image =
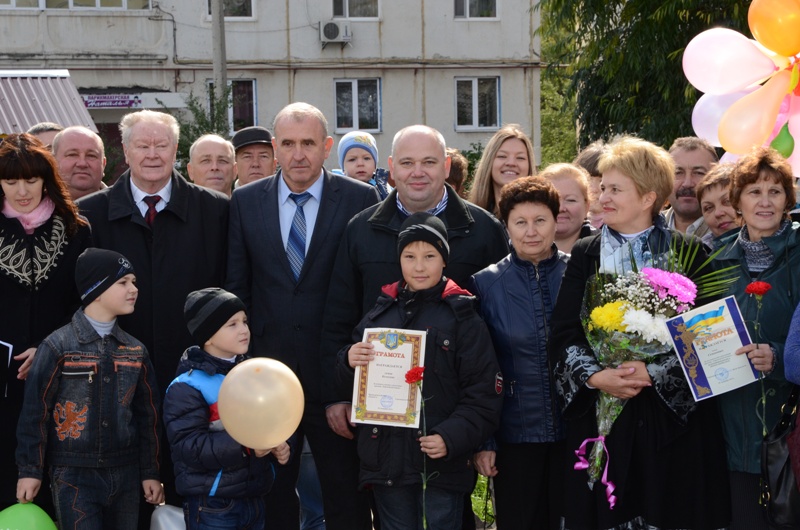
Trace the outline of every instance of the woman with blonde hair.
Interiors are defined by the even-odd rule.
[[[518,178],[535,174],[535,158],[532,142],[518,124],[508,124],[497,131],[488,142],[476,169],[472,186],[469,196],[469,201],[478,206],[492,213],[497,217],[499,213],[498,207],[500,196],[500,189],[506,184]]]
[[[709,401],[695,402],[674,350],[665,350],[648,361],[628,361],[612,367],[602,364],[586,337],[580,318],[587,285],[598,274],[621,274],[665,264],[686,239],[683,235],[668,228],[660,212],[672,189],[675,165],[667,151],[639,138],[623,137],[610,144],[600,160],[599,168],[602,175],[601,195],[605,224],[599,234],[579,240],[573,248],[552,314],[548,351],[565,420],[567,454],[571,454],[588,440],[598,440],[597,408],[601,392],[626,401],[609,434],[602,439],[607,451],[607,480],[615,485],[616,505],[606,495],[608,490],[599,482],[587,484],[587,472],[573,469],[575,459],[569,459],[564,467],[565,505],[562,529],[713,529],[726,527],[730,522],[730,502],[722,434],[715,402]],[[697,256],[688,276],[694,276],[707,255],[698,241]]]
[[[557,163],[548,166],[538,175],[552,182],[559,194],[560,202],[555,239],[555,243],[562,252],[569,254],[578,239],[592,235],[598,231],[587,220],[590,206],[589,189],[589,173],[582,167],[567,163]]]

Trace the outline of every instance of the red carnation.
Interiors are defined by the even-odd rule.
[[[752,281],[745,289],[745,293],[751,295],[762,296],[766,294],[772,287],[769,283],[762,281]]]
[[[418,366],[413,368],[406,372],[405,376],[405,380],[407,384],[412,384],[421,382],[423,379],[424,366]]]

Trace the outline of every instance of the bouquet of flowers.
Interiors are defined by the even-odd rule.
[[[644,268],[616,276],[597,274],[588,281],[581,315],[581,319],[587,340],[602,368],[615,367],[627,361],[642,361],[649,364],[658,355],[672,353],[672,345],[665,321],[692,308],[695,302],[698,290],[695,283],[682,274],[654,268]],[[578,469],[587,468],[591,483],[601,479],[606,483],[603,471],[605,448],[604,441],[624,407],[627,400],[615,397],[600,391],[596,411],[598,438],[587,440],[578,451],[585,451],[585,444],[589,441],[595,442],[587,463],[579,452]]]

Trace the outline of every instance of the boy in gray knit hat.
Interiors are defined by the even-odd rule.
[[[185,497],[184,510],[187,529],[221,527],[263,529],[265,520],[264,496],[272,485],[275,463],[284,464],[289,460],[290,448],[286,442],[270,450],[258,450],[241,446],[225,431],[218,414],[217,399],[222,381],[232,368],[247,358],[250,336],[244,304],[238,297],[220,288],[207,288],[189,293],[183,309],[188,330],[198,344],[184,351],[177,370],[178,375],[168,387],[164,401],[164,419],[175,468],[177,492]]]

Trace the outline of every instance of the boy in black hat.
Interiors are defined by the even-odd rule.
[[[286,464],[291,450],[286,442],[271,450],[257,450],[244,447],[225,431],[217,410],[217,399],[223,379],[234,366],[245,360],[250,340],[250,334],[243,302],[233,294],[220,288],[207,288],[189,293],[185,302],[184,313],[189,331],[198,344],[184,351],[177,370],[178,375],[168,387],[164,402],[164,418],[174,464],[177,490],[184,498],[184,512],[187,529],[208,528],[234,528],[263,529],[265,522],[264,496],[269,490],[274,479],[273,459],[262,458],[272,453],[279,464]]]
[[[132,313],[138,294],[133,267],[125,257],[113,251],[89,248],[79,256],[76,266],[76,281],[83,306],[74,314],[71,323],[53,332],[39,346],[26,384],[23,410],[17,431],[18,445],[16,456],[19,472],[17,496],[21,503],[31,502],[38,493],[46,462],[49,467],[54,504],[61,528],[85,527],[136,530],[138,521],[140,484],[148,503],[159,504],[165,499],[158,472],[159,433],[158,400],[154,371],[145,348],[140,342],[120,329],[116,321],[118,316]]]
[[[383,529],[421,528],[424,516],[430,529],[460,529],[464,495],[472,490],[474,484],[473,451],[497,429],[502,405],[502,380],[487,328],[474,309],[474,297],[450,280],[442,276],[449,254],[447,231],[440,218],[424,212],[411,215],[402,225],[398,237],[398,248],[403,280],[383,287],[382,295],[353,332],[354,344],[341,350],[337,367],[340,382],[352,389],[355,367],[366,365],[375,358],[373,344],[360,342],[365,328],[408,329],[426,331],[425,367],[422,392],[425,431],[409,428],[359,424],[357,428],[358,450],[361,463],[360,486],[372,486]]]

